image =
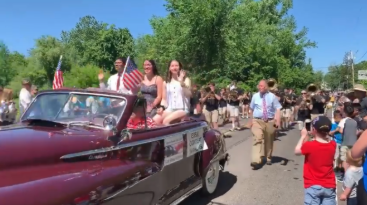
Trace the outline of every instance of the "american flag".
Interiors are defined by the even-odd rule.
[[[133,60],[129,57],[128,57],[124,75],[123,78],[124,87],[131,90],[139,85],[140,85],[141,82],[143,78],[143,74],[139,71],[136,65]]]
[[[61,70],[62,59],[62,55],[61,55],[57,66],[55,74],[54,73],[53,88],[54,90],[63,87],[63,74]]]

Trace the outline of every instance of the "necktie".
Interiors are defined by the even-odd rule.
[[[263,111],[263,120],[266,121],[268,120],[267,107],[265,98],[265,94],[264,93],[262,97]]]
[[[119,91],[120,85],[121,75],[119,72],[118,76],[116,89],[118,89],[115,91]]]

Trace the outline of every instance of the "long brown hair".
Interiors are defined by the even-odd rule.
[[[173,61],[174,61],[178,62],[179,66],[179,72],[183,69],[182,63],[180,61],[176,60],[171,60],[168,64],[168,69],[166,77],[166,81],[167,83],[171,82],[172,76],[172,74],[170,70],[170,66]],[[177,74],[179,75],[179,73]]]
[[[158,69],[154,60],[150,59],[152,60],[145,60],[148,61],[152,66],[152,71],[154,75],[155,76],[159,75]]]

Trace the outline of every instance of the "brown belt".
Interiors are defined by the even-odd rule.
[[[267,122],[273,120],[275,119],[273,118],[269,118],[266,120],[265,120],[261,118],[255,118],[253,119],[261,120],[265,122]]]

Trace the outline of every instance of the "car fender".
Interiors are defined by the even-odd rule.
[[[221,151],[219,146],[217,145],[220,145],[220,141],[218,138],[221,134],[219,131],[215,130],[209,130],[205,132],[204,133],[204,139],[208,147],[208,149],[204,150],[199,154],[201,154],[200,158],[201,163],[200,170],[200,176],[202,176],[206,168],[215,160],[220,160],[218,159],[214,159],[220,151]],[[217,158],[220,157],[219,155]]]

